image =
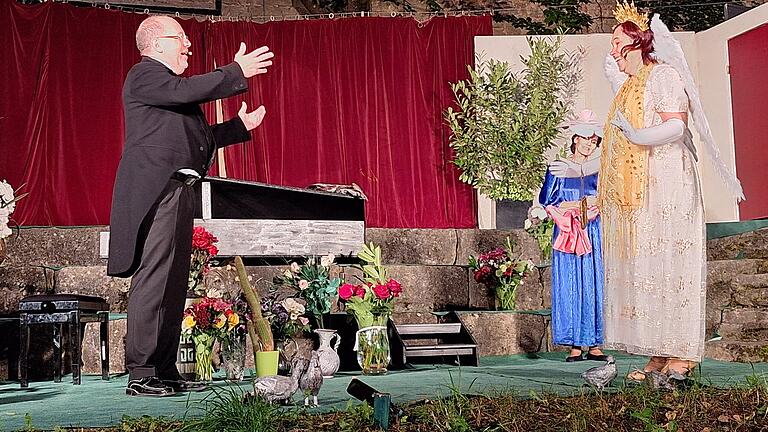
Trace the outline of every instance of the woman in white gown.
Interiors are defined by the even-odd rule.
[[[684,82],[676,69],[668,64],[658,63],[651,54],[654,50],[654,34],[648,27],[647,15],[638,14],[634,6],[625,5],[616,10],[618,24],[612,35],[610,54],[619,70],[628,76],[618,91],[608,114],[598,188],[603,221],[603,248],[605,272],[605,296],[604,313],[606,346],[652,357],[643,369],[630,373],[629,379],[642,380],[651,371],[687,373],[701,360],[704,348],[706,271],[705,230],[702,197],[695,152],[687,126],[689,101]]]

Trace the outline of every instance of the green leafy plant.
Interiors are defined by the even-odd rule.
[[[341,279],[330,277],[330,267],[334,261],[333,254],[321,257],[310,256],[302,266],[292,261],[290,270],[286,270],[283,274],[277,276],[272,280],[276,285],[290,288],[296,291],[296,297],[304,300],[306,312],[314,318],[319,328],[324,328],[323,315],[330,312],[332,301],[341,283]]]
[[[282,413],[279,407],[271,404],[258,397],[248,397],[237,385],[224,389],[214,388],[212,393],[203,400],[205,413],[202,417],[186,420],[180,431],[185,432],[245,432],[258,431],[262,432],[277,431],[282,417]]]
[[[453,162],[461,171],[460,180],[472,186],[491,199],[531,200],[535,189],[540,187],[546,168],[545,151],[550,148],[560,132],[560,127],[570,109],[581,79],[581,71],[578,66],[584,50],[565,52],[561,49],[563,38],[529,38],[530,56],[520,58],[525,68],[521,73],[514,74],[507,63],[493,60],[485,61],[479,57],[477,70],[469,67],[470,79],[451,84],[456,101],[456,109],[448,107],[444,116],[452,132],[449,142],[455,153]]]

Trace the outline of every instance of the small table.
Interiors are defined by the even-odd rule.
[[[61,382],[62,335],[64,325],[68,326],[72,362],[73,384],[77,385],[81,384],[82,335],[86,323],[95,322],[100,322],[100,355],[103,380],[109,380],[109,355],[108,338],[109,304],[103,299],[99,297],[73,294],[55,294],[53,295],[38,295],[25,297],[19,302],[20,340],[19,377],[22,389],[28,387],[28,357],[30,338],[30,326],[35,325],[53,325],[54,382]]]

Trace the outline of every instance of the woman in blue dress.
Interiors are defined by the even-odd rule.
[[[596,205],[599,161],[599,148],[602,138],[602,128],[591,111],[585,109],[570,125],[571,138],[570,155],[567,159],[554,161],[548,168],[539,199],[555,222],[553,238],[552,271],[552,323],[553,343],[571,347],[567,362],[586,360],[604,361],[606,357],[600,348],[603,343],[603,273],[599,211]],[[582,352],[587,346],[587,353]]]

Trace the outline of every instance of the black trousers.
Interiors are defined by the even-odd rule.
[[[179,372],[175,366],[188,281],[192,243],[194,204],[193,188],[175,179],[170,179],[165,189],[142,225],[139,236],[144,239],[140,264],[132,278],[128,301],[126,345],[126,363],[130,379],[138,379],[150,376],[170,379],[178,378]]]

